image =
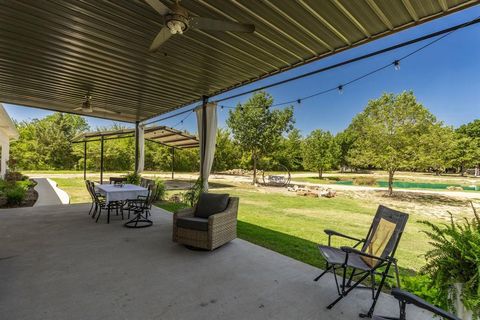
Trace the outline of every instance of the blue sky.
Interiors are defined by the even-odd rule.
[[[335,133],[347,127],[352,117],[363,110],[369,99],[375,98],[386,92],[398,93],[408,89],[414,91],[417,99],[442,121],[455,127],[480,117],[480,24],[457,31],[422,51],[401,62],[401,69],[397,71],[392,67],[375,74],[345,88],[342,95],[333,92],[302,102],[300,106],[295,106],[296,125],[304,135],[318,127]],[[476,18],[480,16],[480,5],[418,26],[310,64],[255,83],[216,97],[211,97],[212,100],[300,74],[354,57]],[[414,45],[306,78],[267,90],[274,98],[276,102],[288,101],[339,85],[381,66],[387,64],[425,44],[419,43]],[[5,105],[10,116],[17,120],[25,120],[43,117],[52,113],[47,111],[11,105]],[[191,114],[178,128],[196,132],[195,115]],[[112,125],[111,121],[86,117],[92,128]],[[233,106],[248,99],[248,95],[223,102],[223,105]],[[228,110],[219,110],[219,126],[225,126]],[[177,125],[184,115],[159,123],[171,126]]]

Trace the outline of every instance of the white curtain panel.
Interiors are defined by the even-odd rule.
[[[142,173],[144,170],[145,155],[145,151],[144,144],[145,146],[144,131],[144,127],[143,125],[139,125],[138,131],[139,137],[138,136],[139,149],[139,153],[138,166],[137,173]]]
[[[201,164],[201,168],[200,168],[204,178],[204,190],[208,192],[208,180],[213,162],[214,158],[216,144],[217,122],[217,103],[207,103],[206,108],[206,141],[205,146],[206,150],[205,155],[205,161]],[[203,123],[202,119],[203,115],[203,110],[202,106],[196,107],[197,122],[198,132],[200,143],[200,158],[203,153]]]

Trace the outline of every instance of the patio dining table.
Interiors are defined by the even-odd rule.
[[[105,201],[108,203],[116,201],[120,201],[133,200],[138,198],[138,196],[148,196],[148,189],[143,187],[131,184],[126,184],[122,185],[118,184],[101,184],[96,186],[99,193],[105,196]]]

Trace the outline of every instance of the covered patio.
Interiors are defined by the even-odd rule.
[[[371,303],[369,290],[358,290],[332,310],[326,310],[325,306],[337,295],[331,275],[319,282],[312,282],[319,269],[242,240],[238,239],[213,252],[193,251],[171,241],[172,220],[170,213],[156,208],[152,211],[153,226],[142,231],[123,228],[121,220],[113,218],[111,224],[94,224],[88,216],[88,204],[0,210],[0,239],[2,254],[0,262],[0,280],[2,284],[0,304],[2,319],[233,319],[357,319],[359,311],[367,311]],[[375,314],[398,314],[398,301],[383,293]],[[431,315],[410,307],[409,319],[432,319]]]
[[[180,3],[191,15],[254,25],[254,32],[240,33],[193,29],[182,35],[175,35],[155,52],[149,52],[149,47],[165,23],[158,11],[146,1],[35,1],[5,1],[0,12],[0,102],[134,123],[136,128],[127,133],[136,137],[136,171],[140,171],[140,137],[147,125],[191,112],[196,103],[199,129],[201,176],[208,178],[213,156],[208,159],[207,146],[211,155],[215,142],[206,136],[215,135],[216,124],[209,130],[208,106],[216,110],[215,98],[228,91],[391,34],[478,4],[476,0],[332,1],[261,1],[185,0]],[[94,224],[88,215],[89,204],[0,210],[0,281],[0,314],[2,319],[320,319],[356,319],[371,306],[371,292],[358,289],[331,311],[324,308],[337,294],[330,275],[318,283],[313,281],[319,269],[239,239],[211,252],[192,251],[172,241],[172,215],[155,207],[152,211],[153,227],[140,230],[125,229],[114,217],[111,224]],[[398,316],[398,303],[389,295],[383,293],[374,314]],[[432,319],[431,315],[411,307],[408,319]],[[164,115],[177,109],[176,115]],[[161,1],[171,6],[175,1]]]

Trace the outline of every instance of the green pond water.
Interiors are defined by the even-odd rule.
[[[469,186],[457,184],[430,183],[421,183],[411,182],[393,181],[393,188],[402,188],[409,189],[407,188],[424,189],[436,189],[445,190],[449,187],[462,187],[463,190],[480,191],[480,186],[473,185]],[[377,187],[388,187],[388,181],[377,181]],[[337,181],[336,184],[345,185],[353,185],[353,181]]]

